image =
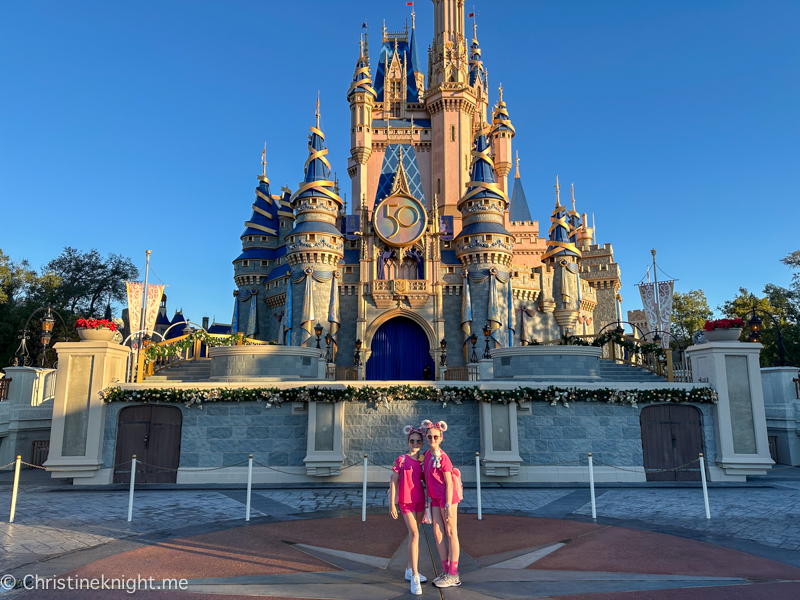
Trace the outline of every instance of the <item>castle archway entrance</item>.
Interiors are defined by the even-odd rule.
[[[381,324],[373,336],[371,343],[371,353],[366,365],[366,379],[390,381],[395,380],[422,380],[426,365],[432,374],[435,366],[430,354],[430,346],[427,334],[418,323],[408,317],[395,317]]]

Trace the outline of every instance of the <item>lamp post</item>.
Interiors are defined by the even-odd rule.
[[[447,343],[445,339],[443,338],[440,343],[441,351],[441,357],[440,366],[442,367],[446,367],[447,365],[447,358],[446,349]]]
[[[15,359],[15,365],[20,366],[25,366],[25,360],[28,355],[27,342],[30,338],[30,333],[28,329],[31,321],[35,315],[42,311],[47,311],[45,315],[42,319],[41,330],[39,339],[43,347],[40,362],[42,369],[45,365],[46,351],[52,338],[52,336],[55,320],[51,314],[55,313],[61,321],[65,332],[64,341],[68,341],[68,329],[61,315],[50,307],[42,307],[32,312],[26,322],[21,333],[18,337],[21,341],[17,351],[17,356]]]
[[[327,333],[325,337],[325,341],[327,346],[326,357],[326,363],[330,363],[332,359],[331,350],[332,337],[330,333]]]
[[[485,349],[483,356],[484,359],[491,359],[490,347],[489,346],[489,341],[491,334],[491,328],[489,323],[487,322],[483,328],[483,332],[485,339],[486,344]]]
[[[477,363],[478,359],[476,351],[476,345],[478,340],[478,336],[473,332],[469,339],[472,344],[472,353],[470,357],[470,363]]]
[[[757,307],[755,296],[752,296],[753,304],[751,311],[751,316],[748,321],[748,325],[750,329],[748,340],[755,343],[760,343],[763,326],[762,320],[758,317],[758,313],[766,314],[771,318],[776,329],[779,359],[779,366],[785,366],[785,352],[782,335],[782,331],[778,321],[772,314]]]
[[[360,350],[362,345],[362,341],[358,338],[355,344],[354,359],[354,366],[359,368],[360,364]]]
[[[316,323],[318,324],[314,327],[314,329],[316,336],[316,347],[317,349],[321,349],[320,344],[320,338],[322,334],[323,328],[320,323]]]

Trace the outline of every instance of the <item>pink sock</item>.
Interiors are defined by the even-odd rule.
[[[442,560],[442,561],[443,573],[449,573],[449,561],[445,560]]]
[[[458,561],[454,561],[449,563],[449,574],[456,576],[458,573]]]

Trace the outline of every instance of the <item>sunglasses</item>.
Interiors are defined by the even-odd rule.
[[[440,436],[436,435],[437,436],[431,435],[430,434],[426,436],[428,440],[436,440],[440,439]]]
[[[424,443],[423,440],[410,439],[408,442],[410,444],[418,444],[422,445]]]

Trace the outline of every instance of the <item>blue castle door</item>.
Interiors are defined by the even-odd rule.
[[[413,321],[405,317],[396,317],[383,324],[376,332],[373,338],[371,346],[372,353],[366,364],[366,380],[422,380],[424,370],[427,365],[433,373],[434,363],[429,352],[429,343],[427,337],[421,327]]]

